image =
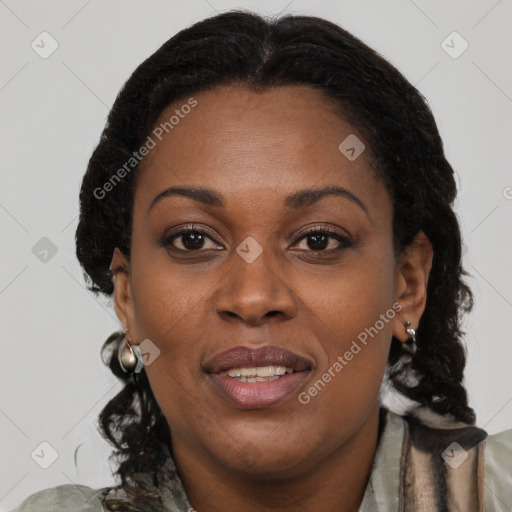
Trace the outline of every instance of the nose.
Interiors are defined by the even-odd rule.
[[[280,272],[277,265],[271,265],[271,255],[264,250],[254,261],[248,262],[237,253],[233,252],[232,265],[230,269],[221,281],[215,297],[215,303],[217,312],[224,320],[231,321],[238,319],[252,326],[257,326],[269,322],[269,319],[275,317],[283,321],[291,318],[295,315],[296,307],[292,291],[286,283],[284,275]]]

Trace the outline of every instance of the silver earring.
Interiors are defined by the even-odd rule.
[[[407,321],[403,321],[403,323],[406,329],[406,332],[409,334],[410,338],[406,341],[404,345],[404,349],[413,355],[416,351],[417,350],[416,337],[416,331],[415,329],[411,327],[411,323]]]
[[[119,345],[118,352],[118,358],[120,366],[125,373],[140,373],[140,372],[144,366],[140,349],[138,345],[132,345],[130,342],[128,332],[124,330],[124,337]]]

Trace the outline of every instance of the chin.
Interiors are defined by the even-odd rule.
[[[250,474],[254,476],[260,475],[263,479],[272,477],[274,478],[280,475],[284,477],[290,476],[299,468],[305,466],[309,451],[308,447],[304,445],[304,435],[295,437],[286,428],[275,429],[274,434],[279,433],[279,437],[275,435],[269,439],[269,433],[273,430],[264,430],[259,438],[253,435],[247,435],[233,436],[225,442],[231,445],[221,443],[211,447],[211,452],[220,463],[233,471]]]
[[[239,456],[239,451],[234,460],[223,461],[231,470],[241,474],[245,473],[255,479],[268,480],[274,480],[280,478],[289,478],[301,472],[300,468],[304,465],[304,454],[294,453],[278,456],[272,455],[263,457],[262,452],[258,449],[252,450],[246,447],[246,452],[243,456]]]

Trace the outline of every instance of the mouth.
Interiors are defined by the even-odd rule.
[[[311,370],[313,365],[311,361],[290,351],[280,347],[267,345],[256,349],[240,346],[221,353],[207,362],[203,368],[218,392],[232,404],[242,409],[255,409],[268,407],[283,401],[299,389]]]

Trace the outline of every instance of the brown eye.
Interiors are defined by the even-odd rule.
[[[317,230],[312,230],[303,235],[298,241],[307,240],[307,249],[316,252],[327,252],[338,251],[352,246],[353,244],[349,238],[335,231],[327,229],[315,229]],[[338,246],[335,242],[333,247],[329,247],[333,240],[338,242]]]
[[[187,228],[179,231],[166,238],[162,243],[166,246],[171,246],[171,247],[181,251],[190,252],[198,251],[202,249],[217,249],[218,245],[214,241],[208,234],[207,232],[199,229]],[[205,247],[208,241],[212,242],[212,247]]]

